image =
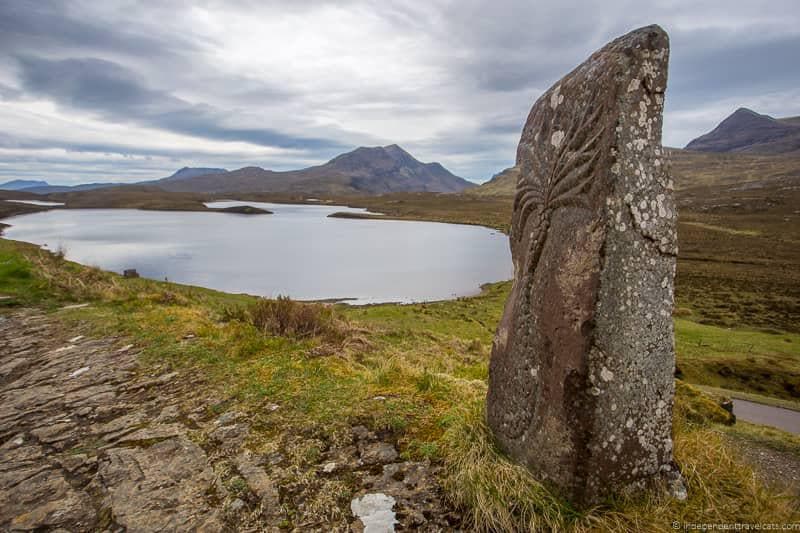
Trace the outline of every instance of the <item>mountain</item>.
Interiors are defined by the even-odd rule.
[[[480,196],[511,196],[515,194],[516,186],[520,175],[519,168],[515,166],[507,168],[496,174],[488,181],[475,188],[468,191],[468,194]]]
[[[46,186],[50,185],[45,181],[25,180],[13,180],[2,184],[0,184],[0,190],[23,190],[28,188]]]
[[[46,184],[42,186],[35,186],[22,189],[26,192],[43,195],[45,194],[84,191],[120,186],[122,184],[116,183],[95,183],[81,184],[73,186],[50,185],[42,182]]]
[[[205,175],[214,174],[223,174],[228,172],[227,169],[221,168],[184,167],[183,167],[168,177],[157,180],[157,182],[165,182],[192,178]]]
[[[757,113],[745,108],[740,108],[720,123],[714,130],[691,141],[685,148],[689,150],[707,152],[745,152],[779,154],[796,152],[800,153],[800,117],[793,117],[782,119],[776,119],[770,116]]]
[[[309,194],[380,194],[394,192],[460,192],[475,185],[470,182],[452,174],[439,163],[422,163],[396,144],[382,147],[362,147],[336,157],[324,164],[299,170],[278,172],[257,167],[247,167],[232,171],[186,178],[161,180],[153,184],[167,191],[180,192],[227,193],[246,192],[289,192]]]

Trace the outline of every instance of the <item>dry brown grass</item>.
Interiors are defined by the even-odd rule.
[[[30,251],[25,254],[27,259],[35,268],[38,276],[50,292],[64,294],[77,299],[104,299],[113,300],[130,295],[130,291],[121,284],[119,277],[96,268],[79,266],[68,262],[64,259],[66,251],[61,249],[54,253],[43,250]]]
[[[674,523],[790,523],[799,519],[797,504],[789,495],[776,492],[758,481],[751,467],[745,464],[727,442],[721,431],[708,420],[699,425],[682,418],[684,411],[678,408],[674,431],[675,457],[688,487],[689,499],[681,503],[663,493],[647,493],[634,497],[621,498],[587,510],[577,510],[549,491],[526,469],[510,461],[496,447],[486,424],[483,398],[479,398],[470,405],[461,409],[444,437],[445,487],[453,503],[465,512],[473,529],[482,531],[671,531]]]
[[[347,336],[348,328],[347,322],[336,314],[332,306],[318,303],[307,303],[295,301],[285,296],[280,296],[276,299],[259,298],[247,311],[248,321],[261,332],[267,335],[289,337],[297,339],[314,338],[319,337],[329,341],[341,341]]]
[[[298,302],[286,296],[279,296],[274,300],[261,297],[244,312],[244,319],[265,335],[291,338],[296,340],[315,339],[320,343],[308,353],[313,356],[323,356],[341,352],[345,348],[352,348],[360,351],[372,346],[366,336],[369,332],[353,324],[338,314],[332,305],[317,303]]]

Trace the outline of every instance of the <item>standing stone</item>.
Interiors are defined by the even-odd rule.
[[[518,147],[517,162],[521,172],[516,191],[510,237],[515,273],[513,287],[493,344],[487,404],[488,422],[500,446],[513,458],[577,503],[591,504],[611,494],[644,487],[661,478],[674,483],[674,493],[680,493],[681,482],[672,460],[671,419],[674,393],[673,286],[676,258],[676,209],[661,139],[662,116],[669,50],[667,34],[656,25],[634,31],[606,45],[542,95],[531,110]]]

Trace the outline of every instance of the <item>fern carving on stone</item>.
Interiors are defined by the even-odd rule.
[[[584,107],[563,120],[568,125],[566,131],[552,126],[553,120],[548,121],[550,127],[544,128],[537,136],[544,136],[544,140],[537,142],[538,146],[525,146],[529,156],[522,164],[522,181],[518,186],[514,202],[511,239],[514,247],[521,246],[526,234],[533,236],[521,266],[530,274],[535,270],[543,250],[553,212],[563,206],[574,206],[588,208],[586,192],[592,183],[595,167],[601,155],[597,147],[606,130],[604,121],[599,120],[605,109],[600,105]],[[550,147],[542,146],[549,142]]]

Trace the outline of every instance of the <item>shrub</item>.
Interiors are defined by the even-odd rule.
[[[336,317],[332,307],[317,303],[304,303],[295,301],[288,297],[280,296],[276,299],[260,299],[249,308],[249,321],[259,330],[266,334],[271,335],[298,338],[322,337],[340,339],[344,337],[344,323]]]

